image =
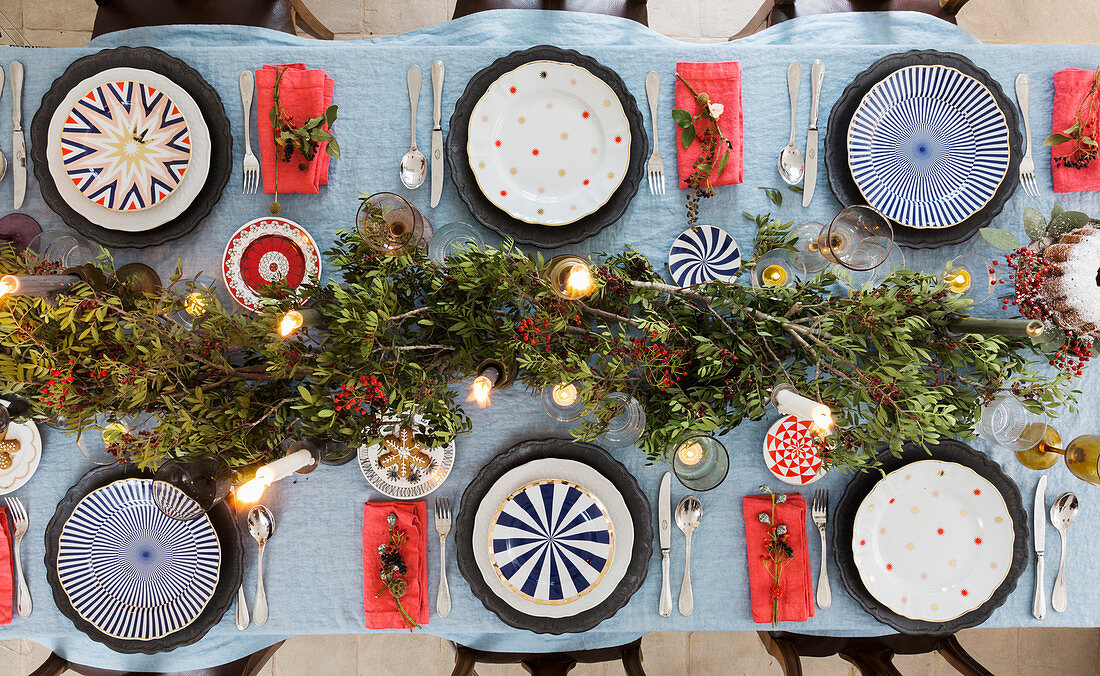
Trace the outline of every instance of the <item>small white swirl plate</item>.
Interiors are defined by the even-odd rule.
[[[609,85],[585,69],[572,64],[553,61],[531,61],[499,77],[476,103],[470,116],[467,155],[480,191],[496,206],[514,218],[532,224],[556,226],[570,224],[594,212],[604,205],[621,185],[628,167],[631,141],[629,123],[621,103]]]
[[[685,231],[675,239],[670,249],[668,265],[674,282],[682,288],[717,281],[730,282],[736,279],[741,267],[741,258],[738,245],[732,236],[722,229],[711,225],[699,225]]]
[[[122,479],[89,493],[78,503],[59,535],[57,568],[59,581],[76,612],[100,631],[112,637],[131,640],[154,640],[182,629],[197,619],[212,597],[220,575],[221,545],[207,514],[186,522],[166,516],[154,503],[151,479]],[[178,489],[164,484],[170,490],[189,500]]]
[[[855,565],[867,590],[888,608],[906,618],[942,623],[980,607],[1004,581],[1012,564],[1014,535],[1012,520],[1002,495],[989,481],[962,464],[932,460],[914,462],[891,473],[878,482],[861,504],[855,516],[852,545]]]

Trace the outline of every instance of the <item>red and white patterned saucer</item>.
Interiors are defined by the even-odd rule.
[[[821,478],[826,473],[822,468],[822,460],[814,448],[810,420],[801,419],[793,415],[788,415],[776,422],[769,430],[764,440],[763,449],[764,460],[768,468],[777,478],[786,483],[794,485],[807,485]]]
[[[320,279],[321,261],[319,250],[311,235],[297,223],[277,217],[255,219],[241,227],[229,240],[223,258],[223,275],[228,290],[235,300],[248,309],[257,311],[265,301],[261,293],[266,286],[282,283],[293,289],[306,282],[318,283]]]

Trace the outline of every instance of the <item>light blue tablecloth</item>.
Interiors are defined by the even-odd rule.
[[[969,56],[1010,90],[1018,71],[1031,73],[1034,139],[1041,140],[1049,126],[1052,73],[1067,66],[1090,66],[1100,60],[1098,47],[979,45],[968,34],[922,15],[853,15],[795,20],[741,43],[700,45],[676,42],[631,22],[591,15],[502,11],[475,15],[421,31],[373,41],[324,43],[256,29],[201,27],[140,29],[103,37],[86,49],[0,49],[0,64],[17,58],[26,64],[25,114],[29,119],[49,85],[71,61],[101,48],[122,44],[152,44],[188,61],[221,93],[236,139],[242,128],[237,73],[267,63],[303,62],[326,70],[336,81],[335,102],[341,106],[337,130],[345,159],[332,163],[331,182],[318,196],[283,196],[283,215],[308,227],[323,248],[331,246],[335,230],[352,225],[359,191],[397,190],[411,198],[435,224],[471,219],[448,179],[439,208],[428,209],[428,187],[410,193],[399,187],[396,164],[407,147],[405,71],[412,62],[427,71],[434,58],[446,61],[443,128],[468,78],[495,59],[520,47],[546,43],[579,49],[618,71],[635,96],[650,128],[643,84],[647,70],[662,75],[660,132],[668,173],[668,195],[654,198],[643,186],[622,221],[569,251],[612,251],[630,243],[660,264],[684,223],[683,195],[676,188],[674,126],[669,115],[675,62],[740,60],[744,75],[745,184],[723,188],[702,206],[702,220],[726,227],[745,247],[753,240],[753,227],[740,213],[774,210],[758,187],[779,185],[774,158],[787,137],[786,64],[792,58],[805,64],[797,144],[804,147],[809,63],[818,56],[826,61],[821,124],[844,85],[881,55],[913,48],[949,48]],[[44,429],[45,451],[37,476],[18,493],[27,501],[33,522],[22,552],[36,606],[32,617],[0,629],[0,638],[29,637],[78,662],[117,668],[173,670],[226,662],[289,635],[364,632],[360,533],[362,501],[376,497],[353,464],[278,483],[264,497],[278,519],[278,532],[267,548],[267,583],[272,616],[266,626],[237,632],[231,611],[200,643],[155,657],[118,655],[85,638],[54,606],[43,568],[43,529],[62,493],[89,468],[70,439]],[[705,520],[695,539],[695,614],[661,619],[657,614],[660,568],[656,551],[646,584],[618,614],[584,635],[551,637],[508,628],[473,597],[449,556],[453,610],[447,619],[432,616],[427,631],[484,649],[548,650],[609,645],[650,631],[759,629],[750,619],[740,498],[771,478],[760,459],[766,422],[745,423],[722,440],[731,452],[731,474],[721,487],[702,496]],[[456,500],[484,460],[519,440],[565,432],[543,414],[536,400],[518,388],[496,395],[490,409],[472,412],[474,432],[458,439],[456,467],[439,494]],[[235,147],[233,173],[220,204],[189,237],[157,248],[116,252],[119,263],[141,260],[168,274],[179,257],[190,271],[217,271],[226,239],[242,223],[267,213],[268,196],[241,196],[240,149]],[[1100,526],[1099,491],[1073,479],[1061,464],[1050,470],[1050,495],[1073,489],[1083,498],[1068,572],[1073,599],[1067,612],[1049,614],[1043,626],[1100,626],[1100,582],[1093,564],[1098,546],[1086,536]],[[833,606],[810,621],[782,629],[865,635],[890,631],[863,613],[835,582]],[[1020,214],[1027,203],[1048,211],[1052,199],[1048,152],[1035,153],[1041,198],[1029,200],[1019,191],[997,223],[1021,233]],[[1037,626],[1030,613],[1033,572],[1027,569],[1015,594],[989,619],[988,626]],[[812,207],[804,210],[791,192],[778,215],[788,219],[827,221],[838,208],[821,171]],[[1096,399],[1100,377],[1093,373],[1083,379],[1083,413],[1058,423],[1064,438],[1097,430]],[[661,467],[646,466],[640,452],[617,452],[655,502]],[[977,441],[1016,478],[1028,503],[1039,475],[1020,467],[1009,454]],[[948,257],[968,250],[993,255],[979,239],[965,245],[909,257],[914,266],[936,269]],[[62,225],[43,202],[32,176],[24,209],[48,228]],[[1061,197],[1064,205],[1100,215],[1100,200],[1094,192]],[[420,146],[428,146],[431,106],[423,94],[419,112]],[[0,105],[0,138],[6,151],[11,129],[9,93]],[[430,596],[435,599],[438,552],[435,538],[429,538]],[[683,538],[674,537],[672,575],[678,581],[683,571]],[[837,472],[819,483],[838,497],[847,479]],[[252,598],[255,559],[247,557],[246,588]],[[11,203],[11,179],[0,184],[0,204]],[[817,576],[818,539],[811,534],[811,556]],[[1057,536],[1051,529],[1046,546],[1053,551]]]

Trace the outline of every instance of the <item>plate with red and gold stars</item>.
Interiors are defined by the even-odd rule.
[[[949,621],[984,605],[1006,578],[1012,565],[1015,538],[1012,518],[1003,496],[990,481],[962,464],[937,460],[924,460],[905,465],[882,478],[862,501],[855,515],[852,540],[854,562],[864,585],[873,597],[897,614],[910,619],[937,622]]]
[[[622,184],[630,162],[631,127],[620,99],[607,83],[579,65],[555,61],[533,60],[501,75],[478,100],[470,114],[467,147],[468,160],[478,186],[489,201],[515,219],[536,225],[559,226],[571,224],[600,209]]]
[[[278,217],[268,217],[253,220],[241,227],[229,240],[223,258],[223,276],[227,288],[234,299],[249,310],[258,311],[265,300],[264,294],[267,287],[274,285],[284,285],[294,289],[304,283],[319,283],[321,270],[321,257],[317,244],[309,233],[297,223]]]

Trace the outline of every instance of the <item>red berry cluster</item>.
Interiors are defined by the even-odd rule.
[[[520,340],[533,346],[549,349],[548,343],[550,343],[553,334],[549,329],[549,319],[544,319],[541,324],[532,318],[524,318],[517,327],[517,333]]]
[[[1071,376],[1082,376],[1085,365],[1090,361],[1091,356],[1092,344],[1074,335],[1069,334],[1065,343],[1051,355],[1049,365],[1057,367]]]
[[[681,363],[687,353],[687,349],[677,349],[671,350],[657,343],[647,341],[656,340],[658,333],[654,330],[648,338],[628,338],[628,344],[619,344],[609,350],[608,355],[613,358],[629,358],[636,362],[649,365],[650,372],[648,376],[663,391],[672,386],[675,382],[680,380],[680,376],[672,372]]]
[[[883,404],[895,402],[901,393],[900,389],[895,385],[890,384],[875,376],[869,376],[866,383],[868,394],[872,400],[878,403]]]
[[[69,392],[69,386],[73,381],[73,375],[64,375],[59,369],[53,369],[49,372],[51,377],[40,390],[43,395],[40,400],[40,403],[45,406],[54,406],[58,407],[62,406]]]
[[[1013,271],[1007,278],[1014,280],[1015,297],[1002,299],[1002,309],[1008,309],[1010,304],[1017,305],[1022,316],[1048,321],[1051,314],[1042,299],[1042,290],[1044,279],[1059,268],[1056,264],[1045,259],[1040,252],[1024,247],[1005,254],[1006,265]],[[990,272],[995,274],[995,268],[991,268]],[[998,261],[993,261],[994,266],[998,266]],[[1002,278],[999,283],[1005,283]]]
[[[388,402],[388,397],[384,392],[380,383],[375,376],[360,376],[358,381],[342,384],[340,390],[333,397],[336,411],[353,411],[362,414],[367,413],[367,409],[373,406],[384,407]]]

